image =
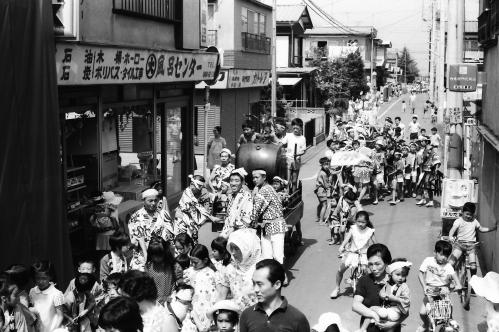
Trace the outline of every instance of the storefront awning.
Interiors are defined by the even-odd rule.
[[[289,77],[279,77],[278,80],[279,85],[284,86],[294,86],[299,83],[302,79],[303,78]]]

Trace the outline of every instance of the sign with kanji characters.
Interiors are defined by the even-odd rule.
[[[442,218],[458,218],[461,214],[461,210],[464,203],[469,202],[477,203],[477,194],[474,182],[473,180],[453,179],[444,179],[442,185],[441,208],[440,214]]]
[[[476,64],[459,64],[455,65],[449,65],[449,83],[448,81],[449,90],[455,92],[472,92],[476,90],[477,84],[477,73],[478,73]]]
[[[140,50],[123,48],[88,46],[79,44],[63,43],[56,43],[56,62],[58,85],[84,85],[107,84],[148,83],[155,83],[189,81],[200,81],[214,79],[218,54],[214,53],[192,53],[169,51]]]
[[[264,70],[248,70],[232,69],[229,71],[228,82],[228,88],[247,88],[252,87],[267,86],[269,83],[270,75],[270,71]]]

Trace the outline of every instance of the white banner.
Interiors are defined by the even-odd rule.
[[[270,75],[270,71],[266,70],[250,70],[232,69],[229,71],[228,82],[228,88],[244,88],[266,86],[269,84]]]
[[[191,53],[172,51],[139,50],[126,48],[89,46],[69,43],[56,43],[56,61],[58,85],[83,85],[106,84],[149,83],[154,83],[209,80],[214,78],[218,54],[210,53]]]
[[[477,203],[474,181],[473,180],[451,179],[444,179],[442,186],[441,213],[441,218],[458,218],[461,214],[461,209],[465,202],[470,202]]]

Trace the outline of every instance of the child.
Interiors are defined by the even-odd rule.
[[[285,147],[286,145],[286,153],[288,174],[287,178],[290,183],[290,188],[293,193],[297,186],[298,177],[301,165],[301,157],[305,154],[306,150],[306,141],[303,135],[303,121],[298,118],[294,118],[291,123],[294,132],[288,134],[284,137],[282,142]]]
[[[414,192],[415,183],[417,179],[416,158],[416,151],[417,145],[414,143],[410,143],[409,149],[405,158],[405,180],[404,184],[405,192],[405,197],[416,197],[415,190]]]
[[[289,197],[288,190],[288,181],[283,179],[279,176],[275,176],[273,179],[272,186],[278,195],[281,200],[281,204],[285,207],[287,206]]]
[[[405,114],[407,107],[405,100],[402,100],[402,110]]]
[[[433,104],[432,103],[431,110],[431,123],[436,123],[437,121],[438,111],[437,107]]]
[[[337,147],[337,143],[336,141],[332,139],[328,139],[326,143],[328,148],[325,152],[325,157],[331,159],[337,150],[336,147]]]
[[[410,122],[408,126],[409,128],[409,137],[411,141],[414,141],[418,139],[420,128],[421,130],[421,126],[419,122],[418,121],[418,117],[417,115],[413,115],[412,118],[412,122]]]
[[[345,194],[341,196],[335,209],[332,213],[330,219],[329,218],[330,236],[329,245],[338,244],[342,241],[342,235],[346,230],[348,226],[352,223],[358,209],[355,203],[357,198],[356,189],[350,185],[344,186],[353,189],[344,190]]]
[[[174,241],[175,251],[175,256],[181,255],[182,254],[186,254],[188,257],[194,245],[194,241],[193,240],[189,235],[185,233],[181,233],[176,236]]]
[[[376,205],[380,202],[377,200],[383,200],[383,196],[380,191],[385,184],[384,176],[385,178],[385,166],[386,162],[385,153],[383,150],[384,146],[383,140],[378,138],[375,144],[375,151],[373,155],[374,170],[373,171],[373,184],[374,184],[373,188],[374,200],[372,203]]]
[[[79,261],[77,272],[81,274],[82,273],[86,273],[95,275],[95,266],[93,262],[93,261],[86,259]],[[100,296],[102,294],[103,290],[101,284],[96,280],[95,280],[91,290],[92,295],[96,298]],[[75,288],[75,279],[72,279],[69,284],[63,296],[67,296],[67,294],[72,293]]]
[[[184,271],[190,267],[190,258],[188,254],[180,254],[175,258],[175,262],[178,264],[179,264],[183,271]]]
[[[102,281],[103,285],[104,292],[99,298],[95,299],[98,304],[99,308],[106,304],[113,299],[120,296],[121,292],[119,286],[121,282],[123,273],[112,273],[107,276],[105,280]]]
[[[157,289],[157,301],[163,305],[170,296],[175,285],[179,283],[182,283],[183,271],[179,264],[176,263],[169,243],[163,239],[156,237],[151,239],[148,247],[147,256],[147,261],[145,265],[145,272],[149,274],[153,279]]]
[[[462,254],[467,252],[469,256],[470,270],[471,275],[476,275],[477,271],[475,246],[474,245],[477,240],[477,231],[483,233],[495,231],[497,228],[497,224],[492,227],[485,227],[480,224],[478,220],[474,218],[476,207],[474,203],[468,202],[464,204],[462,211],[462,217],[455,220],[451,229],[449,232],[449,237],[454,238],[455,243],[450,262],[450,264],[454,267],[456,263],[462,255]]]
[[[327,224],[327,221],[325,220],[326,212],[328,208],[328,198],[330,195],[332,184],[331,185],[332,178],[330,170],[330,159],[326,157],[322,157],[319,161],[321,168],[317,174],[316,183],[316,187],[314,191],[318,199],[319,203],[317,210],[317,215],[319,224]]]
[[[230,300],[223,300],[218,302],[212,307],[208,310],[207,315],[209,319],[216,324],[208,331],[213,332],[236,332],[239,320],[240,310],[237,304]]]
[[[130,246],[130,239],[128,235],[120,231],[116,231],[109,239],[109,243],[111,250],[108,254],[103,257],[100,262],[100,280],[102,281],[106,279],[110,274],[115,273],[125,273],[129,268],[130,261],[126,256]]]
[[[440,136],[437,132],[438,131],[436,127],[432,127],[434,128],[431,128],[431,133],[432,133],[430,137],[430,141],[432,146],[438,148],[440,145],[442,141],[441,137]]]
[[[95,304],[95,298],[91,293],[92,288],[96,281],[95,275],[88,273],[78,273],[75,279],[75,288],[72,292],[65,294],[65,305],[69,314],[65,314],[66,318],[69,319],[68,330],[76,332],[92,332],[91,322],[95,325],[97,324],[97,320],[94,314]]]
[[[333,299],[337,298],[340,291],[340,287],[344,272],[351,267],[356,267],[360,259],[364,272],[367,268],[367,249],[370,245],[375,243],[374,229],[372,224],[369,219],[369,214],[365,211],[358,211],[355,216],[355,224],[351,226],[342,243],[339,248],[339,252],[342,257],[342,261],[336,276],[336,286],[330,296]]]
[[[412,263],[407,261],[406,259],[401,258],[399,259],[394,259],[391,264],[387,268],[387,272],[390,276],[390,280],[382,289],[379,294],[385,305],[382,307],[373,306],[369,308],[377,313],[381,320],[393,322],[397,322],[403,317],[409,315],[410,299],[410,291],[406,281]],[[368,325],[371,323],[365,319],[363,329],[367,329]]]
[[[259,138],[259,135],[255,133],[253,123],[250,121],[245,121],[242,125],[243,134],[241,134],[237,143],[237,148],[238,148],[243,144],[248,143],[252,143]]]
[[[418,138],[419,140],[423,139],[427,137],[426,134],[426,130],[425,128],[421,128],[420,130],[420,134]]]
[[[210,321],[206,316],[207,310],[215,304],[218,294],[216,290],[216,279],[215,272],[212,268],[208,250],[204,245],[198,244],[194,246],[191,252],[191,267],[184,272],[184,279],[185,283],[191,285],[195,290],[193,299],[192,300],[192,317],[199,331],[205,331],[211,326]]]
[[[36,316],[30,312],[28,308],[20,302],[20,297],[21,291],[15,284],[8,285],[6,282],[0,289],[0,296],[1,300],[0,311],[1,316],[0,319],[0,331],[9,332],[36,332]],[[5,318],[5,325],[6,329],[2,329],[1,319]]]
[[[391,205],[395,205],[400,202],[404,201],[403,191],[404,177],[404,173],[405,167],[404,160],[401,158],[402,154],[400,151],[395,151],[394,156],[394,171],[390,174],[393,175],[392,184],[392,200],[388,203]]]
[[[56,288],[53,282],[54,274],[54,269],[52,264],[48,261],[39,261],[32,265],[32,271],[36,286],[31,289],[29,293],[30,302],[34,305],[32,311],[37,314],[39,317],[37,330],[41,332],[51,332],[60,327],[63,320],[63,314],[64,296],[62,292]]]
[[[450,243],[443,240],[436,241],[435,247],[434,256],[425,258],[420,267],[419,272],[419,279],[424,291],[424,296],[423,303],[420,310],[420,316],[424,325],[419,327],[418,332],[428,331],[429,323],[426,306],[432,298],[437,297],[442,294],[448,294],[450,290],[450,286],[453,281],[456,291],[462,288],[459,280],[452,266],[448,261],[452,251],[452,247]]]
[[[227,239],[220,236],[216,238],[211,242],[212,256],[211,261],[215,268],[217,273],[221,273],[224,268],[230,264],[231,258],[230,254],[227,249]]]

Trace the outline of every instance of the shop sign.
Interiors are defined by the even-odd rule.
[[[228,70],[221,70],[218,75],[216,83],[210,86],[210,89],[226,89],[228,84],[227,80],[228,76]],[[195,88],[198,89],[203,89],[208,85],[204,82],[199,82],[201,83],[196,84]]]
[[[233,69],[229,71],[228,82],[228,88],[247,88],[265,86],[269,85],[270,76],[270,72],[263,70],[245,70]]]
[[[477,199],[475,191],[475,184],[473,180],[453,179],[444,179],[442,185],[441,215],[442,218],[458,218],[461,214],[461,210],[464,203],[469,202],[477,203]]]
[[[471,92],[476,91],[477,83],[477,64],[458,64],[456,65],[449,65],[449,90],[456,92]]]
[[[84,85],[107,84],[148,83],[156,83],[190,81],[200,81],[214,79],[218,54],[212,53],[188,53],[172,51],[160,51],[110,47],[103,47],[64,43],[56,43],[56,61],[58,85]]]
[[[200,3],[200,47],[206,47],[208,46],[207,37],[207,30],[208,10],[208,1],[206,0],[201,0]]]

